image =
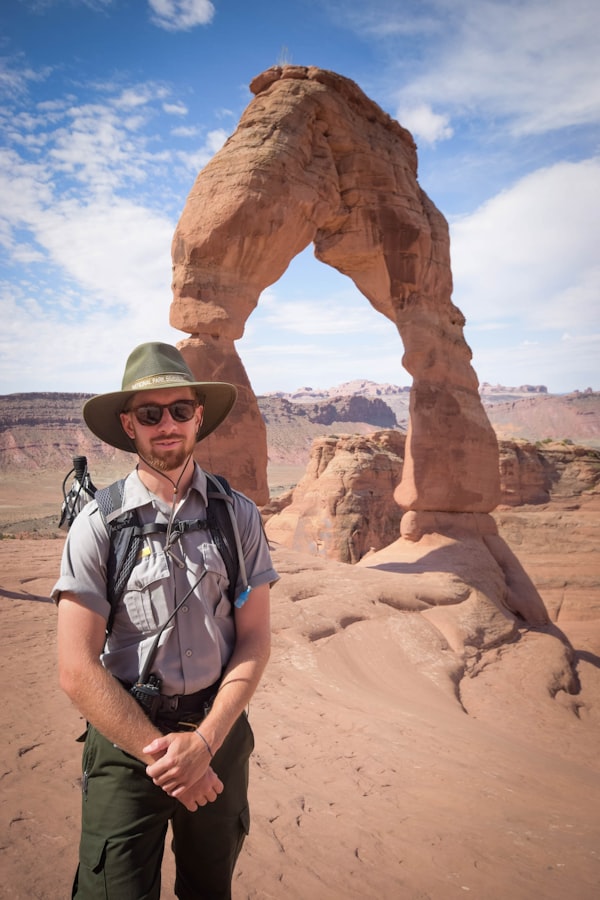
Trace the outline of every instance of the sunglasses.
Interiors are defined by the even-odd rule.
[[[168,404],[149,403],[127,410],[127,412],[133,413],[138,423],[144,426],[155,426],[159,424],[163,417],[164,410],[168,408],[171,418],[176,422],[181,423],[191,421],[199,404],[195,400],[187,399],[181,399]]]

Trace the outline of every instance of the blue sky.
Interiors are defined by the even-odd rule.
[[[465,333],[479,380],[508,385],[545,384],[552,393],[600,387],[600,57],[600,4],[591,0],[258,0],[4,0],[0,9],[0,391],[105,391],[118,387],[128,351],[141,341],[185,338],[169,326],[172,233],[197,174],[233,131],[252,97],[248,86],[253,77],[275,64],[316,65],[352,78],[377,103],[412,132],[419,149],[419,182],[450,223],[455,302],[467,318]],[[348,279],[314,260],[309,247],[263,295],[237,346],[255,392],[331,386],[354,379],[410,384],[401,364],[402,346],[393,324],[376,313]]]

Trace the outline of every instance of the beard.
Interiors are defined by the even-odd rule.
[[[145,459],[152,467],[161,472],[168,472],[178,469],[184,465],[193,452],[193,447],[189,447],[182,445],[176,449],[163,452],[158,455],[151,449]]]
[[[153,468],[162,473],[166,473],[177,470],[185,465],[193,454],[196,444],[195,434],[179,435],[177,436],[182,439],[172,450],[156,446],[165,438],[144,441],[138,437],[136,448],[140,456]]]

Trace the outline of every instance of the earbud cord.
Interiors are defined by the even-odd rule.
[[[165,548],[165,552],[173,555],[171,551],[171,545],[173,541],[172,532],[177,502],[177,495],[180,482],[193,456],[193,449],[189,454],[186,461],[181,470],[176,482],[167,474],[155,466],[139,452],[136,447],[136,452],[146,465],[158,474],[168,480],[173,487],[173,498],[171,504],[171,509],[167,526]],[[176,535],[175,540],[180,536]],[[176,563],[180,564],[179,559]]]

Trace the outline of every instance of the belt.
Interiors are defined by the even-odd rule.
[[[209,712],[220,685],[220,679],[212,685],[191,694],[182,694],[172,695],[160,694],[152,696],[146,703],[146,698],[136,696],[137,701],[154,724],[165,734],[174,731],[179,731],[196,727]],[[121,681],[126,690],[131,691],[132,686],[125,682]]]
[[[180,717],[188,714],[204,712],[207,706],[210,707],[218,690],[220,681],[207,688],[205,688],[191,694],[173,695],[161,694],[158,709],[160,717],[168,717],[172,714],[175,717]]]

